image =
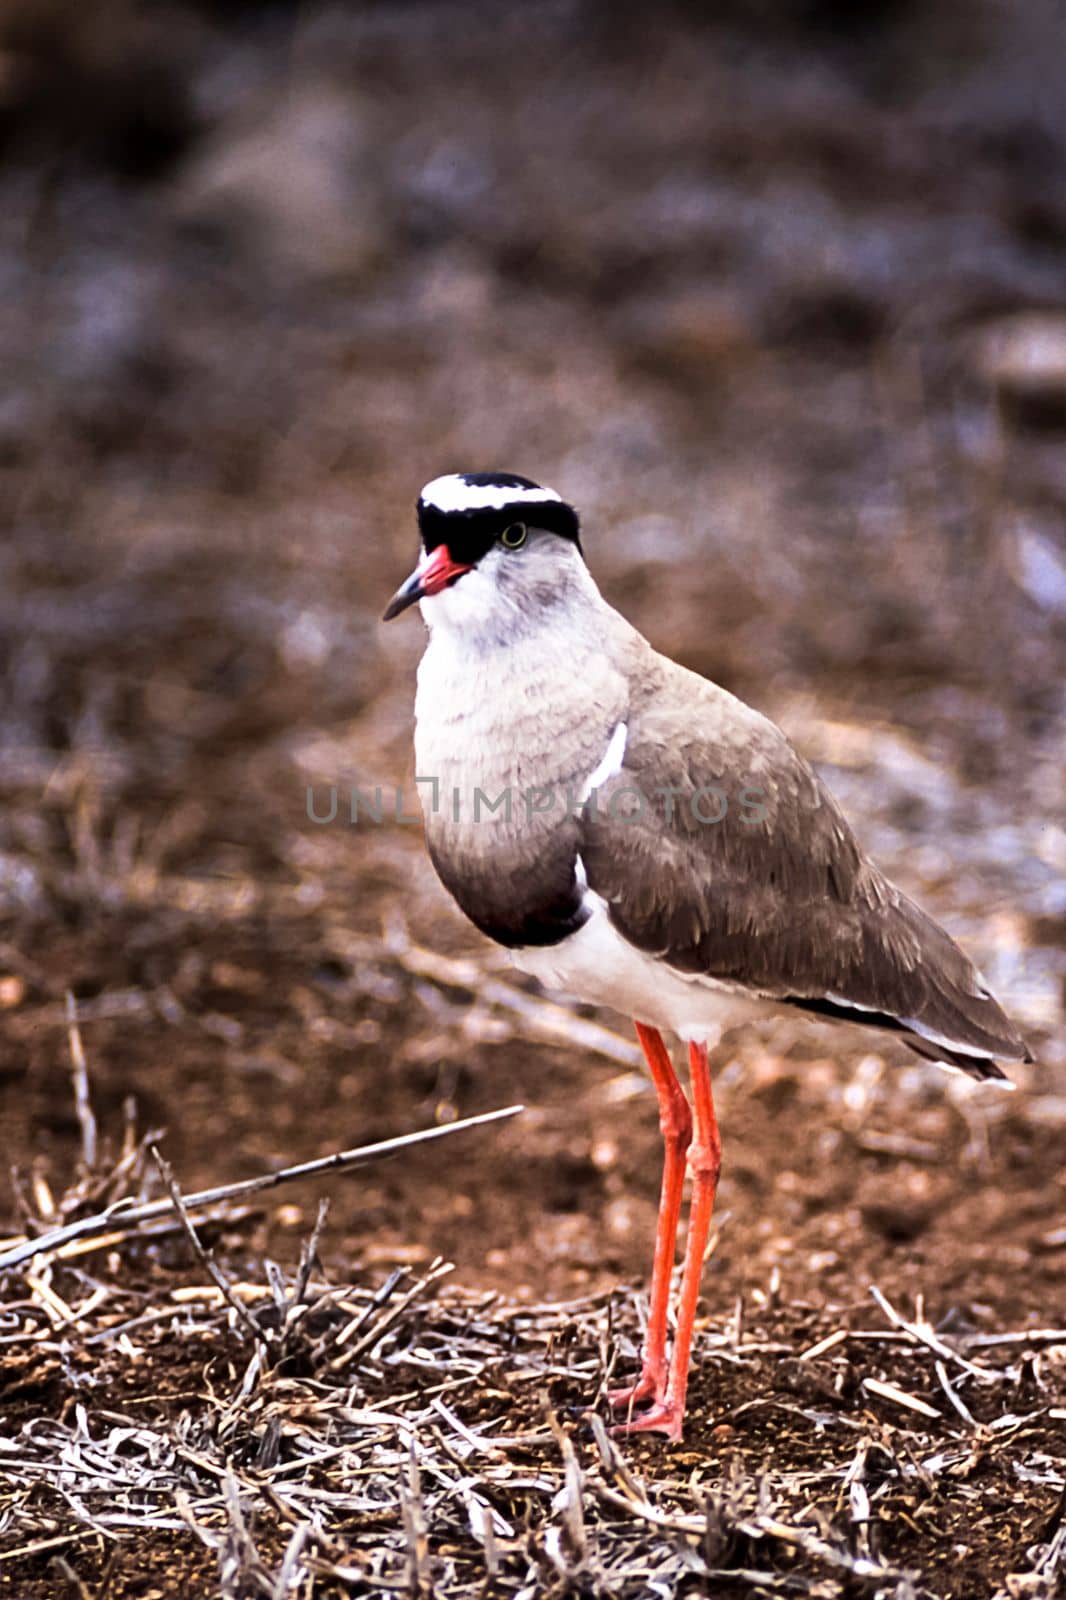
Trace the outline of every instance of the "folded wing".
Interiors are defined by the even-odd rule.
[[[605,899],[613,923],[627,940],[684,973],[730,982],[782,1003],[899,1032],[918,1053],[982,1077],[1004,1077],[994,1059],[1031,1060],[1022,1038],[950,936],[866,859],[832,796],[775,725],[703,678],[666,663],[645,706],[631,706],[623,767],[592,795],[582,823],[580,851],[589,887]]]

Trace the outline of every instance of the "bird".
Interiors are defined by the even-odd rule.
[[[895,1035],[919,1055],[979,1079],[1006,1081],[999,1063],[1033,1060],[1021,1036],[959,945],[866,857],[831,792],[775,723],[721,687],[659,653],[602,595],[586,563],[578,514],[556,491],[511,472],[451,472],[427,482],[416,503],[421,557],[383,613],[388,621],[418,603],[429,637],[417,671],[414,743],[427,849],[438,877],[470,922],[544,985],[631,1017],[656,1092],[664,1154],[646,1325],[638,1376],[607,1398],[625,1417],[615,1432],[659,1432],[676,1443],[682,1436],[700,1280],[722,1161],[709,1058],[719,1034],[723,1002],[739,996]],[[691,1198],[673,1340],[669,1340],[670,1297],[686,1170]],[[691,1103],[676,1073],[663,1034],[669,1032],[687,1046]]]

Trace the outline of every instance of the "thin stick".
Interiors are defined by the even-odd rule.
[[[73,994],[68,990],[65,996],[67,1025],[71,1065],[71,1076],[77,1116],[81,1133],[82,1159],[87,1172],[91,1172],[97,1161],[97,1125],[91,1102],[87,1064],[77,1016],[77,1007]]]
[[[930,1326],[922,1320],[908,1321],[894,1308],[880,1289],[875,1285],[870,1285],[870,1294],[891,1323],[944,1360],[955,1363],[971,1375],[985,1382],[993,1382],[1003,1377],[1003,1373],[975,1365],[938,1337]]]
[[[977,1349],[995,1348],[1013,1344],[1034,1345],[1066,1343],[1066,1328],[1047,1328],[988,1335],[970,1335],[967,1339],[967,1347]]]
[[[266,1333],[232,1291],[231,1285],[209,1252],[205,1249],[196,1232],[170,1165],[153,1145],[151,1154],[170,1197],[171,1202],[180,1219],[184,1231],[194,1252],[229,1306],[258,1343],[269,1350],[270,1341]]]
[[[345,1171],[420,1144],[513,1117],[525,1109],[521,1104],[512,1106],[418,1131],[284,1168],[279,1171],[186,1195],[182,1201],[189,1212],[276,1187],[301,1178],[331,1171]],[[104,1211],[73,1222],[21,1243],[0,1254],[0,1269],[13,1267],[35,1256],[56,1249],[73,1240],[112,1230],[120,1223],[128,1230],[138,1224],[171,1214],[173,1207],[170,1198],[133,1205],[127,1200],[118,1201]]]
[[[319,1203],[316,1219],[311,1235],[303,1247],[300,1261],[292,1296],[292,1305],[296,1306],[303,1302],[306,1295],[321,1239],[329,1213],[330,1203],[328,1197],[324,1197]]]
[[[867,1377],[862,1380],[861,1387],[870,1393],[931,1419],[939,1418],[941,1413],[926,1401],[903,1390],[896,1385],[873,1377]]]

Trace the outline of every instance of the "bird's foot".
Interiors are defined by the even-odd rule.
[[[632,1385],[608,1391],[607,1399],[610,1406],[617,1410],[625,1410],[649,1398],[659,1403],[665,1394],[667,1373],[665,1361],[644,1360],[639,1378]]]
[[[617,1437],[639,1432],[661,1432],[673,1443],[681,1441],[684,1412],[684,1405],[666,1398],[657,1402],[642,1414],[611,1428],[611,1435]]]

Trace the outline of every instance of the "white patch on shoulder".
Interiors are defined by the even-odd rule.
[[[561,498],[555,490],[545,487],[528,488],[498,484],[479,485],[466,483],[462,474],[447,474],[434,479],[423,488],[420,499],[423,504],[443,513],[501,510],[514,504],[529,503],[560,502]]]
[[[593,792],[621,770],[627,741],[627,723],[619,722],[613,730],[604,756],[582,787],[579,796],[579,803],[584,804],[590,797]]]

